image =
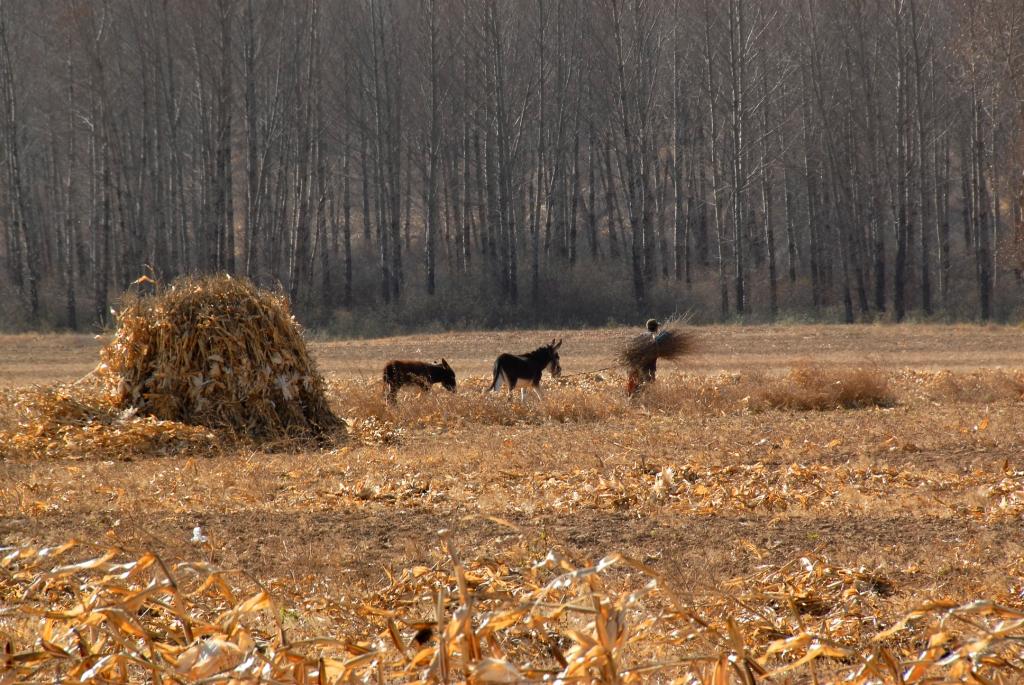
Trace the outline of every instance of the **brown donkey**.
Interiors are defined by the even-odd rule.
[[[394,360],[387,363],[383,373],[383,381],[386,387],[386,401],[393,404],[396,400],[398,390],[404,385],[415,385],[424,390],[429,390],[432,384],[441,383],[444,388],[452,392],[456,391],[456,381],[455,372],[443,357],[440,363],[429,363],[417,361],[406,361]]]

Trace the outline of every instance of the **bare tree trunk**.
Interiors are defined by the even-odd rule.
[[[720,316],[723,321],[729,317],[729,301],[724,246],[725,242],[720,189],[721,188],[719,163],[716,146],[718,134],[717,128],[716,91],[714,79],[715,70],[711,40],[711,20],[708,0],[704,0],[705,34],[705,61],[706,95],[708,102],[710,135],[707,140],[710,159],[711,179],[718,260],[720,300]]]
[[[244,57],[243,61],[245,85],[244,105],[245,109],[246,163],[246,208],[245,273],[250,278],[258,278],[263,268],[263,257],[262,253],[264,241],[259,220],[260,191],[258,162],[259,158],[258,146],[259,140],[256,83],[256,44],[253,5],[254,0],[247,0],[245,14],[245,27],[243,51]]]
[[[219,0],[218,5],[221,27],[221,58],[219,88],[217,109],[218,115],[216,165],[217,188],[216,192],[217,220],[222,238],[218,241],[222,247],[218,252],[218,268],[223,268],[229,273],[235,273],[235,248],[231,144],[232,146],[232,76],[233,72],[231,60],[232,46],[232,18],[234,11],[234,0]]]
[[[803,86],[801,113],[801,124],[803,143],[803,155],[802,162],[807,208],[807,223],[809,272],[811,277],[812,305],[817,312],[824,301],[823,284],[818,223],[822,218],[819,213],[821,196],[817,181],[817,170],[811,160],[811,152],[812,140],[811,136],[810,85],[806,70],[802,70]]]
[[[681,281],[685,269],[688,285],[689,283],[688,245],[686,230],[689,222],[688,210],[685,206],[685,193],[683,185],[683,152],[685,131],[682,120],[683,116],[681,68],[681,56],[679,32],[680,14],[679,0],[675,0],[673,6],[673,17],[672,40],[673,49],[672,76],[672,152],[673,208],[673,270],[675,281]]]
[[[469,113],[464,111],[462,115],[462,184],[464,205],[463,209],[462,244],[463,259],[466,271],[470,270],[472,262],[473,208],[471,193],[472,183],[470,157],[471,153],[469,127]],[[468,82],[468,71],[469,57],[467,52],[463,59],[463,72],[464,82]],[[468,108],[468,98],[464,98],[463,103],[464,108]]]
[[[842,274],[842,284],[844,311],[844,322],[848,324],[855,323],[852,298],[851,293],[849,240],[843,236],[847,234],[838,215],[838,207],[833,197],[832,207],[833,219],[836,229],[836,243],[839,249]]]
[[[678,108],[678,92],[674,96],[673,131],[673,150],[672,169],[674,204],[673,209],[673,273],[676,281],[682,280],[684,272],[689,272],[688,263],[688,242],[687,229],[689,221],[688,215],[689,211],[685,204],[685,191],[683,181],[683,128],[680,120],[681,114]]]
[[[625,53],[618,0],[611,0],[615,42],[619,124],[622,128],[622,136],[625,149],[623,153],[627,178],[626,204],[633,233],[631,257],[633,292],[638,309],[642,312],[646,307],[646,287],[643,263],[643,249],[647,193],[643,187],[644,183],[639,176],[644,172],[639,159],[640,147],[634,137],[634,126],[630,103],[633,98],[628,91],[625,73]]]
[[[973,183],[974,137],[972,124],[969,133],[964,133],[961,138],[960,155],[961,162],[960,166],[961,172],[961,192],[963,200],[961,206],[964,243],[964,251],[973,252],[975,245],[973,237],[976,230],[975,222],[976,216],[972,209],[976,203]]]
[[[686,173],[687,181],[686,209],[684,219],[683,250],[683,263],[684,279],[688,289],[693,285],[693,272],[692,265],[693,259],[692,252],[694,225],[703,219],[703,202],[695,202],[695,197],[699,197],[696,176],[695,167],[699,159],[692,145],[690,147]],[[695,220],[695,213],[697,205],[701,208]]]
[[[794,191],[791,184],[789,172],[789,163],[786,158],[787,144],[784,126],[779,126],[779,148],[782,152],[782,163],[784,198],[784,208],[786,232],[786,262],[787,276],[791,285],[796,283],[797,273],[798,251],[797,241],[795,233],[794,198]]]
[[[984,321],[991,319],[991,305],[993,285],[991,270],[991,258],[989,241],[990,231],[988,224],[989,201],[985,176],[986,170],[984,128],[982,120],[982,107],[977,91],[976,74],[972,74],[972,85],[973,89],[972,108],[974,145],[973,164],[975,214],[975,261],[978,286],[980,317]]]
[[[778,292],[773,215],[772,178],[768,147],[768,110],[766,102],[764,114],[764,133],[762,137],[762,156],[761,160],[762,172],[762,204],[763,222],[769,274],[769,313],[772,320],[776,319],[778,315]]]
[[[515,209],[512,196],[512,188],[505,86],[504,33],[498,16],[500,5],[493,0],[488,5],[491,53],[493,60],[492,70],[493,78],[493,105],[496,124],[494,132],[497,156],[494,170],[498,205],[497,214],[496,236],[499,241],[502,288],[511,303],[516,303],[518,298],[517,257],[515,220]]]
[[[587,223],[587,233],[591,260],[596,262],[599,256],[599,250],[597,228],[596,197],[596,169],[597,161],[595,152],[596,148],[594,130],[592,126],[589,128],[588,155],[587,161],[588,171]]]
[[[38,321],[40,312],[38,284],[39,255],[37,237],[37,228],[29,225],[30,215],[22,169],[20,146],[18,135],[19,122],[15,91],[15,79],[7,38],[7,8],[5,3],[0,5],[0,74],[4,115],[3,130],[9,192],[12,196],[10,211],[19,260],[18,268],[28,311],[29,321],[34,324]]]
[[[435,273],[436,263],[436,238],[438,217],[437,204],[438,185],[437,181],[440,140],[440,126],[437,41],[437,20],[435,0],[428,0],[428,16],[430,76],[430,129],[428,147],[427,176],[427,212],[424,241],[425,259],[425,285],[427,294],[431,296],[435,295],[436,279]]]
[[[863,126],[867,133],[868,168],[870,179],[867,184],[867,191],[871,196],[867,203],[868,209],[868,220],[871,237],[871,270],[873,278],[873,292],[874,308],[879,312],[886,312],[886,248],[884,218],[883,168],[879,158],[879,135],[882,131],[883,125],[878,110],[875,73],[871,61],[875,46],[869,44],[868,28],[874,26],[863,16],[858,14],[855,26],[859,72],[864,94]],[[854,6],[859,10],[864,6]]]
[[[491,199],[491,194],[488,190],[488,175],[487,164],[482,147],[479,132],[474,132],[473,139],[473,146],[475,157],[476,176],[475,191],[475,205],[477,209],[477,218],[478,242],[485,265],[493,270],[494,247],[490,236],[489,223],[489,215]]]
[[[745,66],[747,57],[745,49],[747,38],[744,17],[744,0],[730,0],[728,13],[730,38],[729,58],[731,95],[730,118],[733,150],[731,163],[732,181],[732,195],[734,230],[733,245],[735,300],[737,313],[742,315],[746,307],[743,218],[745,209],[743,200],[746,181],[744,161],[746,102]]]
[[[935,158],[934,163],[937,170],[942,169],[936,185],[937,226],[939,254],[939,283],[940,297],[943,311],[948,315],[950,308],[950,273],[951,269],[950,210],[950,193],[951,163],[949,134],[945,133],[941,136],[943,156],[940,166],[939,153],[940,148],[938,144],[934,147]]]
[[[413,198],[415,194],[412,182],[412,148],[407,146],[405,155],[406,163],[403,168],[404,180],[399,187],[400,201],[402,205],[402,225],[401,229],[402,241],[407,252],[411,252],[411,219]],[[436,218],[435,233],[435,250],[436,248],[436,235],[440,220]]]
[[[111,200],[112,190],[110,153],[106,130],[101,135],[99,155],[101,167],[101,208],[99,218],[98,235],[95,239],[96,258],[94,260],[96,267],[94,286],[94,306],[96,322],[102,326],[106,326],[108,311],[108,286],[110,282],[111,262],[111,237],[112,229]]]
[[[613,260],[619,259],[621,253],[620,246],[620,228],[621,222],[619,218],[616,197],[616,190],[611,161],[611,144],[604,146],[603,157],[604,166],[602,175],[604,184],[604,193],[607,217],[609,245],[609,253]]]
[[[666,161],[656,165],[657,180],[655,190],[655,217],[654,221],[658,261],[661,267],[661,277],[666,280],[669,276],[669,270],[670,254],[668,250],[666,222],[668,211],[668,202],[669,186],[672,181],[672,162]]]
[[[371,227],[373,222],[371,213],[372,209],[370,198],[371,168],[369,161],[369,144],[368,137],[364,134],[361,139],[362,141],[360,161],[361,162],[362,198],[362,222],[364,243],[369,247],[371,245],[372,237]]]
[[[446,184],[449,189],[449,200],[452,225],[452,234],[451,239],[454,243],[455,273],[464,274],[468,269],[463,242],[465,233],[464,228],[462,190],[461,186],[462,178],[458,166],[458,157],[457,152],[449,149],[449,159],[442,157],[441,164],[446,167]]]
[[[710,242],[708,226],[707,172],[708,163],[707,159],[709,148],[703,125],[698,127],[698,140],[696,141],[694,153],[697,157],[696,165],[698,168],[696,185],[698,202],[697,201],[698,217],[696,223],[697,228],[695,239],[697,250],[697,258],[702,267],[707,267],[710,263]]]
[[[571,195],[569,213],[567,244],[567,256],[570,267],[575,265],[577,258],[578,209],[580,201],[580,154],[579,127],[575,126],[575,130],[573,148],[574,152],[571,182]]]
[[[334,286],[331,274],[331,243],[334,237],[335,228],[328,213],[328,189],[327,168],[322,143],[318,140],[315,147],[316,186],[315,197],[316,201],[315,220],[316,229],[314,247],[311,255],[310,272],[312,276],[314,270],[316,257],[319,256],[320,278],[320,303],[325,313],[329,312],[334,300]],[[317,93],[321,92],[318,84]]]
[[[352,208],[351,187],[351,176],[350,163],[351,157],[350,138],[346,135],[343,163],[343,240],[345,259],[345,272],[343,298],[343,302],[346,309],[350,309],[352,305],[352,292],[353,276],[352,243],[351,212]]]
[[[928,154],[927,143],[930,132],[930,125],[926,120],[922,81],[924,77],[924,66],[926,58],[922,53],[917,6],[917,0],[909,0],[911,24],[912,47],[914,56],[915,79],[915,122],[917,136],[918,180],[921,231],[920,250],[921,257],[920,272],[920,282],[923,313],[930,316],[933,311],[931,290],[930,267],[930,227],[933,221],[934,211],[932,204],[934,198],[929,184],[931,180],[928,171],[928,163],[931,158]]]
[[[384,140],[390,122],[386,111],[382,86],[386,79],[386,68],[382,66],[384,47],[384,34],[383,19],[379,16],[382,11],[379,4],[370,5],[372,28],[370,41],[373,90],[373,98],[376,193],[379,253],[380,257],[381,296],[385,304],[390,303],[393,296],[391,251],[399,246],[390,247],[391,237],[385,212],[389,210],[386,200],[384,157],[391,154]],[[401,219],[394,217],[396,222]]]
[[[547,183],[545,174],[546,154],[546,64],[545,41],[546,19],[544,0],[537,0],[538,12],[538,66],[537,75],[539,95],[538,110],[537,157],[536,172],[536,193],[531,226],[531,303],[535,308],[539,306],[541,298],[540,283],[540,244],[542,197]]]
[[[904,319],[906,312],[906,286],[908,267],[908,253],[911,242],[910,235],[911,231],[908,210],[909,191],[906,180],[909,173],[909,159],[905,126],[907,115],[906,76],[902,20],[902,5],[895,5],[895,17],[897,41],[896,107],[895,126],[896,150],[896,235],[897,249],[894,266],[894,314],[897,322]]]
[[[990,120],[991,138],[993,142],[991,149],[989,170],[992,185],[990,214],[991,218],[991,276],[992,288],[995,292],[998,288],[1001,239],[1002,205],[1000,187],[1000,177],[998,161],[1000,149],[995,143],[997,139],[997,127],[999,102],[997,97],[992,99]]]
[[[78,219],[74,214],[77,210],[75,177],[77,170],[77,140],[73,106],[75,101],[74,76],[73,64],[70,56],[66,57],[67,89],[68,143],[67,150],[68,163],[64,185],[64,248],[66,256],[65,273],[65,305],[67,326],[72,330],[78,330],[77,304],[78,252]]]

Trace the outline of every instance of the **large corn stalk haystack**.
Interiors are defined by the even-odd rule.
[[[224,276],[177,280],[159,295],[132,298],[119,314],[116,337],[101,352],[104,376],[110,379],[116,405],[158,418],[225,429],[251,437],[266,438],[319,434],[341,425],[328,406],[324,391],[324,381],[310,355],[285,296],[256,288],[249,282]]]

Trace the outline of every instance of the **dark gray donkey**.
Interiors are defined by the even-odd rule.
[[[521,392],[521,398],[525,399],[525,388],[528,384],[540,398],[540,381],[544,369],[548,368],[552,376],[557,377],[562,373],[558,351],[562,343],[561,338],[557,342],[553,339],[550,343],[526,354],[516,355],[505,353],[498,356],[494,364],[492,385],[489,391],[497,391],[504,381],[510,394],[519,385]]]

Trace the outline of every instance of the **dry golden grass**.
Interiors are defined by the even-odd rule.
[[[772,408],[803,410],[826,410],[892,406],[895,402],[895,397],[886,374],[876,369],[854,368],[827,368],[808,364],[792,369],[784,378],[767,380],[755,392],[756,402]]]
[[[1022,373],[1006,369],[945,371],[814,354],[819,347],[836,348],[846,329],[829,339],[817,328],[787,366],[762,369],[736,362],[711,371],[668,367],[637,401],[626,400],[622,373],[587,373],[544,384],[544,400],[484,393],[483,371],[459,374],[459,393],[401,391],[397,406],[386,405],[381,384],[349,375],[328,376],[328,396],[336,413],[350,420],[353,439],[317,450],[289,445],[224,444],[219,451],[188,445],[173,458],[134,452],[131,461],[59,445],[44,459],[0,436],[0,540],[0,641],[10,643],[1,680],[110,680],[333,682],[531,682],[561,679],[565,682],[1015,682],[1023,664],[1024,550],[1019,534],[1024,508]],[[12,406],[20,391],[0,402],[0,429],[16,430],[26,406]],[[84,542],[67,550],[39,552],[72,537]],[[467,354],[467,360],[490,357],[490,347]],[[964,345],[982,346],[967,330]],[[949,355],[939,347],[916,354]],[[99,557],[94,566],[70,566]]]

